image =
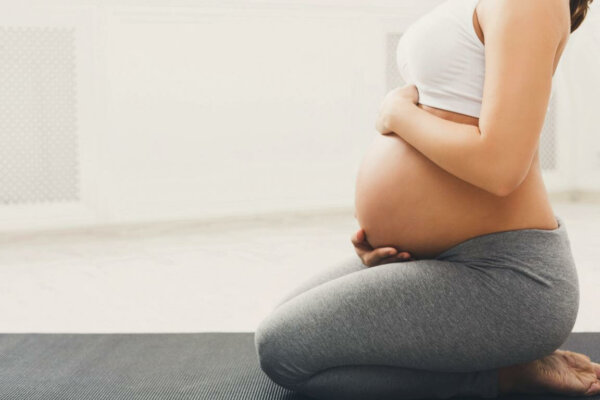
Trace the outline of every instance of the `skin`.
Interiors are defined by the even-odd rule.
[[[570,34],[569,0],[508,0],[502,1],[480,0],[473,16],[473,29],[485,47],[486,71],[481,117],[477,118],[419,104],[417,87],[411,85],[393,90],[384,99],[375,127],[382,134],[376,137],[360,168],[357,180],[355,216],[361,228],[350,237],[357,254],[367,267],[432,257],[469,238],[486,233],[517,229],[556,229],[557,225],[542,178],[538,144],[550,94],[550,83]],[[570,395],[600,395],[600,365],[591,361],[586,355],[557,349],[553,354],[542,359],[498,369],[500,394],[519,393],[554,393]]]
[[[551,0],[556,7],[541,6],[544,0],[496,2],[491,0],[481,0],[474,16],[474,29],[482,41],[485,35],[486,71],[481,117],[477,118],[422,105],[413,99],[414,87],[399,88],[389,93],[382,104],[377,124],[382,135],[376,135],[358,170],[355,195],[356,217],[373,247],[392,247],[399,251],[408,251],[416,258],[433,258],[450,247],[475,236],[498,231],[529,228],[554,229],[558,226],[543,182],[537,145],[549,99],[552,73],[556,68],[569,36],[569,13],[567,0]],[[534,18],[535,27],[522,27],[509,37],[509,50],[497,36],[516,31],[494,26],[489,16],[497,17],[502,14],[497,8],[505,4],[522,9],[524,4],[533,4],[545,10],[554,10],[555,17]],[[552,45],[547,43],[532,54],[532,44],[520,38],[531,30],[547,30],[547,20],[552,21]],[[519,48],[512,42],[523,43]]]

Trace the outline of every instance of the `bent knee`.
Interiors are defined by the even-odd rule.
[[[267,318],[257,328],[254,335],[254,343],[260,367],[263,372],[274,382],[288,389],[295,390],[304,383],[306,379],[311,374],[297,367],[301,362],[300,357],[295,355],[296,346],[294,346],[294,340],[287,335],[284,329],[279,329],[277,323]]]
[[[576,290],[569,291],[565,290],[562,294],[555,294],[554,302],[548,301],[544,302],[548,312],[541,318],[536,319],[538,331],[536,332],[541,348],[540,356],[544,356],[550,354],[563,345],[570,335],[575,324],[577,318],[579,306],[579,292]],[[536,327],[532,327],[533,332]]]

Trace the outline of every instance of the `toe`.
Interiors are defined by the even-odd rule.
[[[564,355],[567,359],[570,365],[571,366],[580,370],[585,371],[594,372],[595,374],[595,369],[591,361],[590,357],[584,354],[568,351]]]
[[[580,369],[582,368],[584,363],[582,359],[575,353],[570,351],[566,351],[562,353],[562,356],[570,367]]]
[[[579,359],[583,364],[587,364],[587,365],[591,364],[591,360],[589,356],[585,354],[573,352],[573,356]]]
[[[594,382],[589,388],[584,394],[584,395],[589,396],[596,395],[600,394],[600,382]]]
[[[594,370],[598,379],[600,379],[600,364],[596,363],[592,363]]]

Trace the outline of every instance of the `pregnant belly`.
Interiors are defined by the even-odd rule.
[[[356,218],[366,234],[368,242],[374,247],[393,246],[400,250],[408,250],[415,258],[431,258],[455,244],[486,230],[482,223],[493,215],[497,217],[502,206],[501,199],[458,178],[439,167],[398,136],[390,133],[390,135],[376,135],[362,162],[357,175],[355,195]]]

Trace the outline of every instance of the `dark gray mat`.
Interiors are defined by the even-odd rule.
[[[0,334],[0,400],[92,400],[190,400],[194,399],[211,400],[304,400],[308,398],[286,390],[271,382],[259,368],[254,346],[254,333],[216,333],[173,334]],[[594,360],[600,360],[600,333],[573,333],[561,348],[587,354]],[[573,399],[573,397],[547,396],[510,396],[505,399]]]

